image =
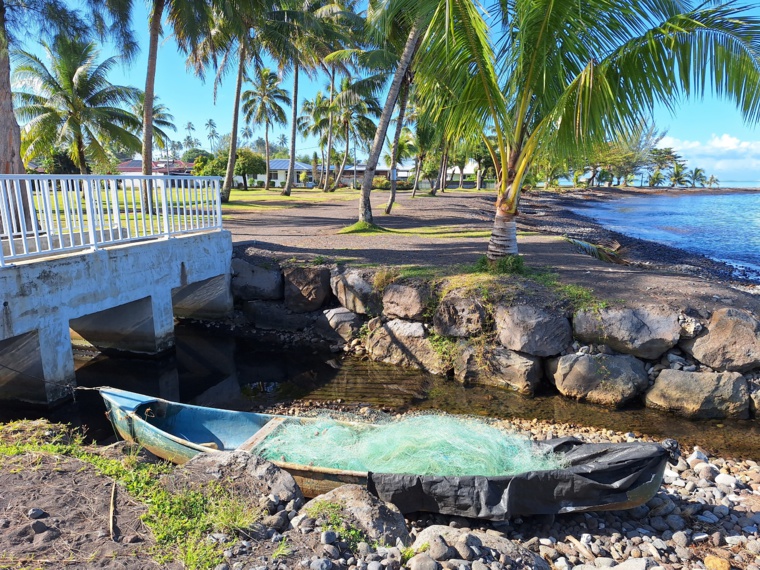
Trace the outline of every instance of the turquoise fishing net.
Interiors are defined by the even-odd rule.
[[[546,454],[535,448],[527,438],[507,433],[483,422],[446,416],[429,415],[413,417],[380,425],[347,424],[328,419],[319,419],[314,422],[287,421],[255,448],[253,452],[271,460],[348,470],[427,475],[463,476],[468,475],[503,476],[532,471],[562,468],[561,461],[557,457]]]

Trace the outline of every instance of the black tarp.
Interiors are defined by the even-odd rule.
[[[574,438],[560,438],[536,443],[542,449],[560,456],[566,467],[562,469],[530,472],[502,477],[464,476],[430,476],[369,473],[368,490],[383,500],[394,504],[404,513],[421,511],[495,520],[502,520],[521,515],[557,514],[576,511],[630,508],[648,501],[659,488],[667,461],[677,447],[673,440],[666,440],[663,445],[651,443],[586,444]]]

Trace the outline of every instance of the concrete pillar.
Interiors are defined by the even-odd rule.
[[[155,354],[170,348],[173,344],[173,320],[171,298],[168,287],[163,291],[156,292],[152,296],[70,320],[71,340],[76,346],[93,346],[99,350],[106,350],[110,349],[136,353]]]
[[[52,404],[71,396],[70,387],[75,386],[75,371],[68,322],[61,320],[47,324],[38,330],[39,346],[47,404]]]
[[[206,318],[223,318],[230,315],[233,307],[233,301],[231,291],[231,274],[227,273],[212,278],[178,287],[172,290],[172,294],[174,309],[174,314],[180,317],[197,318],[201,319]]]

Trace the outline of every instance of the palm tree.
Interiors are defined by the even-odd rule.
[[[107,144],[115,142],[132,151],[140,150],[140,141],[134,133],[139,131],[140,122],[136,115],[118,106],[134,104],[138,101],[139,91],[131,87],[115,86],[108,82],[107,75],[118,60],[113,56],[98,64],[97,59],[99,54],[93,43],[60,35],[50,46],[43,42],[42,47],[50,63],[50,68],[38,56],[26,51],[18,51],[13,54],[17,64],[13,77],[15,85],[22,90],[13,93],[17,103],[16,112],[23,124],[22,150],[25,161],[48,154],[54,147],[65,149],[82,174],[88,173],[88,156],[100,163],[108,162]]]
[[[686,182],[690,184],[693,189],[698,184],[703,187],[704,187],[707,181],[707,178],[704,169],[694,167],[691,171],[686,172],[685,176]]]
[[[659,168],[655,168],[655,169],[649,179],[649,187],[657,187],[661,185],[665,182],[665,176]]]
[[[436,133],[430,122],[426,120],[417,120],[414,136],[414,147],[416,148],[415,161],[416,165],[414,182],[412,192],[412,197],[416,197],[421,169],[433,147]]]
[[[172,34],[180,50],[187,53],[195,50],[199,39],[207,33],[209,25],[212,20],[210,16],[210,2],[191,0],[152,0],[148,3],[149,13],[149,25],[148,62],[145,87],[145,99],[143,123],[142,173],[148,175],[152,173],[153,121],[152,115],[155,95],[155,79],[159,37],[162,33],[162,21],[165,13],[167,17],[167,22],[172,29]],[[126,0],[127,5],[131,6],[131,0]]]
[[[287,136],[283,133],[277,137],[276,142],[277,145],[284,148],[287,148],[288,144],[288,140]]]
[[[304,137],[312,136],[317,138],[322,158],[322,168],[317,186],[321,186],[324,179],[329,176],[329,159],[326,159],[325,150],[327,142],[327,130],[329,126],[328,112],[330,104],[328,100],[321,91],[317,91],[312,99],[305,99],[302,104],[301,113],[297,119],[296,124],[297,131]]]
[[[240,132],[241,143],[244,145],[248,144],[252,138],[254,132],[250,126],[246,125]]]
[[[708,188],[712,188],[713,186],[718,187],[719,187],[719,180],[713,175],[711,175],[707,181],[706,183]]]
[[[749,86],[760,84],[760,57],[756,48],[760,39],[760,19],[744,15],[744,8],[735,3],[705,3],[693,8],[691,2],[678,0],[594,0],[581,3],[546,0],[516,0],[494,4],[499,13],[491,15],[504,25],[493,46],[482,14],[470,3],[451,3],[434,14],[415,62],[415,81],[420,100],[431,107],[431,113],[453,138],[483,135],[484,128],[494,127],[497,141],[490,147],[499,180],[495,217],[488,255],[491,260],[517,253],[515,223],[523,182],[538,152],[569,158],[590,153],[590,149],[616,133],[634,129],[658,102],[670,106],[682,97],[700,94],[708,87],[737,105],[747,120],[760,118],[760,100]],[[412,1],[397,0],[409,10]]]
[[[356,147],[361,141],[372,137],[376,129],[376,125],[373,119],[379,117],[381,110],[378,100],[362,82],[351,83],[350,78],[346,77],[341,83],[341,88],[334,101],[335,115],[336,139],[345,143],[343,159],[335,178],[331,191],[335,190],[343,175],[349,154],[352,138]]]
[[[74,8],[67,0],[25,0],[20,2],[11,0],[0,0],[0,131],[4,140],[0,147],[0,174],[21,174],[25,172],[22,159],[20,130],[13,108],[10,55],[18,42],[41,35],[48,38],[62,32],[70,37],[89,38],[93,32],[104,32],[99,37],[109,36],[115,40],[123,59],[128,60],[134,56],[138,47],[132,36],[130,23],[131,7],[125,2],[103,2],[99,0],[87,0]],[[78,11],[79,7],[84,8],[83,12]]]
[[[184,128],[185,128],[188,137],[192,140],[194,139],[193,134],[196,130],[194,124],[191,122],[187,122]]]
[[[278,124],[283,125],[287,123],[285,111],[280,104],[289,105],[291,101],[288,92],[280,87],[280,80],[277,74],[268,68],[259,68],[256,72],[252,80],[253,89],[244,91],[242,95],[244,117],[247,123],[264,124],[265,157],[266,167],[265,190],[269,190],[270,182],[270,171],[269,130],[271,125]]]
[[[326,0],[283,0],[281,6],[290,23],[289,32],[289,47],[276,55],[281,68],[292,70],[293,77],[289,167],[287,178],[281,195],[290,195],[291,188],[295,181],[296,137],[298,106],[299,72],[303,71],[312,77],[324,60],[347,35],[347,30],[341,27],[341,18],[347,17],[351,14],[346,6]]]
[[[154,97],[153,122],[153,131],[156,147],[161,150],[165,150],[171,141],[170,137],[165,130],[170,130],[176,132],[176,128],[173,122],[173,117],[166,106],[158,102],[158,96]],[[137,101],[132,107],[132,111],[134,115],[141,119],[140,128],[138,134],[142,131],[142,119],[145,115],[144,110],[144,103],[145,99],[144,92],[139,92]]]
[[[209,119],[205,124],[205,128],[206,128],[208,132],[207,137],[209,141],[210,146],[210,150],[213,154],[214,150],[214,142],[218,140],[219,136],[217,129],[217,125],[213,119]]]
[[[670,173],[669,179],[670,187],[681,186],[687,186],[687,181],[686,174],[684,165],[680,162],[676,162],[673,166]]]

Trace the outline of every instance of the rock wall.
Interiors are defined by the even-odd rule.
[[[747,310],[720,308],[706,319],[659,306],[607,307],[581,310],[573,314],[555,307],[519,302],[488,303],[471,292],[453,289],[437,299],[430,282],[385,283],[379,291],[373,270],[319,266],[281,266],[271,259],[233,259],[232,291],[237,304],[251,325],[259,329],[319,336],[335,350],[356,351],[378,361],[421,369],[436,374],[452,374],[459,382],[509,388],[530,396],[545,383],[552,383],[563,396],[615,408],[640,398],[647,406],[694,418],[748,418],[760,414],[760,320]]]

